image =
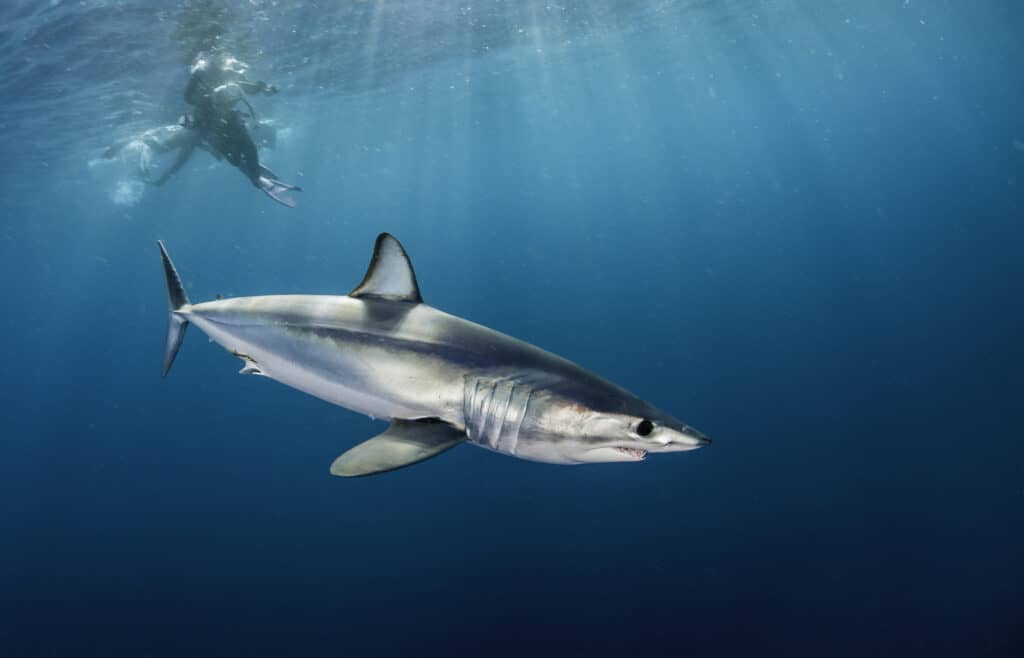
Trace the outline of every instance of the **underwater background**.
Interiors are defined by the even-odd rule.
[[[671,0],[202,2],[11,0],[0,7],[0,268],[5,310],[0,315],[0,656],[13,656],[940,656],[1024,656],[1024,431],[1022,427],[1024,248],[1024,7],[1015,0]],[[556,352],[622,385],[713,437],[708,449],[628,463],[568,467],[531,463],[464,446],[422,464],[378,477],[342,481],[327,474],[333,458],[385,426],[267,380],[236,375],[241,363],[193,329],[166,381],[159,376],[168,304],[155,240],[164,239],[193,299],[276,293],[345,294],[360,281],[379,231],[395,233],[411,254],[425,302]],[[276,205],[227,164],[200,153],[165,187],[149,187],[138,178],[138,150],[104,159],[106,146],[179,117],[190,58],[212,42],[228,48],[282,93],[252,103],[279,127],[277,144],[262,155],[281,178],[303,185],[297,210]]]

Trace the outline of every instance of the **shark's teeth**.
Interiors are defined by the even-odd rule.
[[[639,460],[645,459],[647,453],[644,449],[625,447],[618,447],[617,449],[638,459]]]

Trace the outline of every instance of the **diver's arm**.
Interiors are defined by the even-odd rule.
[[[194,106],[198,106],[207,94],[203,89],[204,83],[200,80],[200,76],[193,74],[190,78],[184,94],[184,98],[187,103]]]
[[[196,105],[198,98],[197,88],[199,83],[198,82],[195,75],[190,77],[190,78],[185,90],[184,95],[185,101],[191,105]]]
[[[237,83],[245,93],[250,94],[262,93],[268,96],[274,95],[278,92],[278,88],[274,85],[268,84],[262,80],[256,81],[252,81],[245,78],[240,78]]]
[[[157,186],[161,186],[182,168],[190,157],[196,146],[196,141],[191,141],[181,147],[177,158],[170,168],[166,171],[156,181],[147,181],[152,185]]]

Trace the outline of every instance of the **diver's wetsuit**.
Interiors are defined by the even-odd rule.
[[[239,100],[243,100],[242,93],[275,93],[276,89],[261,81],[248,81],[243,75],[220,66],[208,64],[197,65],[192,72],[184,99],[195,108],[192,118],[192,124],[215,153],[221,155],[245,174],[256,187],[261,187],[260,177],[263,173],[260,166],[257,148],[250,135],[240,112],[232,107]]]
[[[240,101],[246,104],[255,119],[254,113],[244,96],[248,93],[276,94],[277,88],[262,81],[250,81],[245,76],[246,65],[224,55],[215,61],[200,57],[192,68],[184,99],[194,108],[191,116],[182,118],[175,145],[179,147],[179,154],[173,165],[156,180],[148,180],[148,171],[144,171],[144,178],[153,185],[162,185],[188,162],[196,146],[207,150],[218,159],[226,159],[246,175],[255,186],[275,201],[289,207],[295,207],[295,201],[286,194],[292,191],[301,191],[301,187],[282,182],[267,168],[260,164],[256,145],[247,127],[242,113],[233,108]],[[107,150],[107,157],[113,157],[121,147],[116,145]]]
[[[195,126],[213,151],[241,170],[255,186],[260,187],[259,178],[261,174],[257,148],[246,127],[239,111],[231,110],[223,114],[215,114],[197,111],[193,118]]]

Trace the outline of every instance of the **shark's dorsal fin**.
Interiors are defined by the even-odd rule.
[[[439,454],[465,440],[465,433],[438,419],[406,420],[395,419],[386,431],[350,449],[335,460],[330,469],[332,475],[350,477],[370,475],[397,469],[414,464]]]
[[[407,254],[398,240],[388,233],[381,233],[376,240],[374,251],[369,267],[362,281],[348,296],[358,298],[374,298],[413,303],[421,303],[422,301],[415,274]]]

